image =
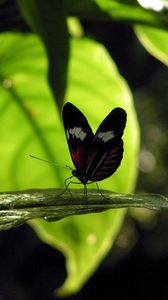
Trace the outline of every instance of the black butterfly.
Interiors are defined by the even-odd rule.
[[[63,109],[63,119],[65,131],[70,152],[74,165],[76,169],[72,171],[72,175],[78,178],[79,181],[84,184],[85,188],[88,182],[95,182],[100,181],[112,175],[120,165],[123,155],[123,142],[121,138],[125,127],[126,121],[126,112],[121,108],[116,108],[110,112],[108,116],[102,122],[94,135],[90,126],[86,118],[77,107],[70,103],[66,103]]]

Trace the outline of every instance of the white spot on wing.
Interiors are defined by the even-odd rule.
[[[98,134],[98,138],[102,140],[101,141],[105,143],[110,140],[114,138],[115,136],[114,131],[107,131],[105,132],[99,132]]]
[[[76,127],[72,128],[66,130],[67,139],[70,139],[70,137],[73,138],[80,139],[82,141],[85,139],[86,135],[86,134],[82,129],[81,127]]]
[[[70,137],[69,133],[69,130],[67,128],[66,133],[66,134],[68,141]]]

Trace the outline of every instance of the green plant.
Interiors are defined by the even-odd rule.
[[[83,33],[79,21],[75,19],[66,19],[70,16],[81,18],[92,18],[113,21],[128,22],[134,27],[136,35],[147,50],[158,59],[167,64],[168,60],[168,34],[166,30],[168,26],[167,13],[164,9],[160,13],[142,8],[136,1],[93,0],[83,1],[72,1],[18,0],[18,5],[23,16],[34,33],[21,33],[11,32],[0,34],[0,59],[1,131],[0,135],[1,141],[1,190],[39,189],[56,188],[63,188],[67,172],[59,168],[55,168],[29,159],[29,153],[54,161],[60,165],[71,164],[67,146],[60,117],[64,99],[72,102],[82,110],[91,122],[92,128],[96,128],[106,114],[114,107],[121,106],[127,111],[128,121],[124,136],[125,149],[123,162],[119,170],[110,178],[100,183],[100,188],[121,193],[133,193],[137,175],[137,162],[139,146],[139,130],[131,92],[126,82],[119,73],[115,64],[103,45],[88,37]],[[58,222],[49,223],[42,220],[36,220],[29,223],[43,241],[61,250],[66,256],[68,276],[66,282],[59,291],[61,295],[69,294],[79,290],[96,268],[113,244],[122,224],[126,210],[122,209],[84,216],[74,216],[63,219]],[[166,198],[163,204],[167,207]],[[88,196],[92,198],[92,190]],[[153,202],[149,206],[153,209]],[[47,71],[50,86],[47,80]],[[126,208],[130,205],[127,201]]]

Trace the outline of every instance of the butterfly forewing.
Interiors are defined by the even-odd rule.
[[[103,142],[107,142],[105,141],[110,140],[114,137],[121,137],[123,133],[124,127],[125,129],[126,119],[126,113],[124,109],[120,108],[117,107],[110,112],[100,125],[97,130],[95,134],[94,141],[98,139]]]
[[[121,138],[125,127],[126,119],[126,113],[123,109],[119,108],[115,108],[104,120],[100,125],[96,133],[92,143],[89,150],[87,157],[86,170],[86,177],[91,181],[99,181],[109,177],[114,173],[119,166],[121,162],[123,155],[123,142]]]
[[[71,156],[75,166],[77,170],[84,174],[85,172],[86,167],[87,153],[89,148],[93,141],[94,137],[93,133],[89,124],[87,120],[83,114],[76,107],[70,103],[66,103],[63,109],[63,119],[65,131],[68,143]]]

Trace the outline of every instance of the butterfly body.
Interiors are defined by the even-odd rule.
[[[85,185],[89,182],[95,182],[100,181],[112,175],[120,165],[123,155],[123,143],[122,138],[123,131],[125,127],[126,121],[126,112],[121,108],[116,108],[109,113],[109,114],[103,121],[98,128],[95,134],[93,134],[92,130],[87,120],[80,110],[71,103],[66,103],[63,109],[63,119],[66,136],[70,152],[75,168],[76,169],[72,171],[72,175],[78,178],[79,181]]]
[[[86,176],[83,174],[78,170],[72,170],[72,175],[77,178],[78,178],[79,181],[85,185],[86,185],[88,181],[87,176]]]

